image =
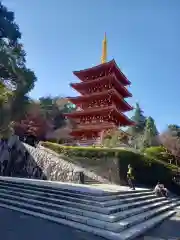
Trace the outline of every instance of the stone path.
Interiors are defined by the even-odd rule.
[[[37,218],[14,211],[2,208],[0,208],[0,229],[1,239],[12,240],[41,240],[39,239],[47,240],[54,239],[52,240],[57,240],[61,239],[66,240],[104,240],[103,238],[84,232],[75,229],[62,225],[56,224],[52,222]]]

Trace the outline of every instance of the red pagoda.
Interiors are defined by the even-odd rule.
[[[108,131],[113,129],[117,129],[122,126],[122,127],[133,125],[133,123],[123,112],[129,111],[133,109],[123,98],[132,97],[132,94],[127,90],[126,86],[131,84],[130,82],[121,71],[114,60],[106,62],[107,54],[107,41],[105,36],[103,43],[103,51],[102,55],[101,64],[97,66],[83,70],[73,72],[75,76],[79,78],[81,82],[79,83],[73,83],[69,85],[81,94],[81,96],[69,98],[69,101],[77,106],[76,111],[69,113],[64,116],[75,121],[77,126],[72,130],[71,134],[77,142],[81,145],[86,145],[101,144],[104,134]]]

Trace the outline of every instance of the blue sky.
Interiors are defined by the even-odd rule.
[[[76,93],[69,87],[69,83],[77,81],[76,77],[72,75],[72,71],[90,67],[100,63],[101,46],[104,33],[106,30],[108,41],[108,60],[114,58],[121,69],[126,75],[132,83],[129,89],[133,93],[133,98],[127,101],[134,105],[137,100],[144,111],[145,115],[150,115],[155,119],[158,129],[163,130],[170,123],[175,123],[180,124],[180,83],[180,29],[179,25],[180,21],[180,0],[174,0],[99,0],[33,0],[29,1],[21,0],[4,0],[3,3],[12,10],[14,10],[16,15],[16,20],[20,27],[23,36],[22,40],[27,54],[27,60],[28,66],[34,70],[38,79],[34,90],[32,91],[31,95],[34,99],[44,95],[76,96]]]

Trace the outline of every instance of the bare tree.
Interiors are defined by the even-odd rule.
[[[176,136],[173,135],[167,131],[167,132],[164,133],[159,136],[160,141],[164,147],[166,147],[172,154],[175,157],[176,163],[177,166],[180,161],[180,138]]]

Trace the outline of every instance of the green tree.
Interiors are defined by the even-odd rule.
[[[135,127],[134,125],[133,129],[135,133],[136,135],[136,133],[140,133],[144,131],[144,129],[146,122],[146,118],[143,114],[143,112],[138,103],[136,103],[136,106],[134,116],[133,115],[132,119],[135,123]]]
[[[18,27],[14,21],[14,13],[8,11],[0,1],[0,29],[1,33],[0,42],[0,86],[2,94],[1,93],[0,108],[1,117],[0,128],[0,134],[3,136],[7,136],[10,134],[11,126],[13,121],[18,121],[26,113],[27,105],[29,104],[29,100],[28,93],[33,89],[36,78],[35,73],[26,67],[26,61],[25,57],[26,55],[22,45],[17,41],[20,39],[21,35]]]
[[[144,134],[144,130],[146,123],[146,118],[143,114],[143,112],[138,103],[136,103],[135,111],[133,117],[132,115],[132,120],[133,120],[135,124],[127,129],[128,135],[129,133],[132,137],[131,144],[134,148],[140,148],[142,144],[143,134]]]
[[[154,146],[158,145],[158,131],[156,127],[154,119],[152,117],[148,117],[146,121],[145,130],[144,128],[143,142],[143,146],[146,147]]]
[[[50,121],[52,123],[54,130],[55,130],[66,125],[66,120],[64,116],[65,113],[68,113],[74,110],[75,108],[73,104],[69,103],[67,99],[66,98],[56,97],[46,96],[48,97],[42,97],[39,99],[40,107],[44,116],[45,116],[46,120]]]
[[[42,113],[47,120],[52,121],[53,121],[54,116],[58,113],[58,107],[56,103],[56,97],[54,98],[50,96],[45,96],[47,97],[43,97],[39,98],[40,110],[41,108]]]
[[[135,111],[133,116],[132,117],[133,122],[134,120],[135,125],[128,128],[128,134],[129,132],[132,136],[136,136],[143,133],[145,126],[146,122],[146,118],[143,114],[143,112],[138,103],[136,103]]]
[[[13,12],[8,10],[2,3],[0,0],[0,39],[7,39],[9,40],[11,44],[16,44],[17,40],[21,38],[21,33],[20,33],[18,25],[15,23],[15,19],[14,14]]]
[[[168,125],[168,132],[173,136],[175,136],[180,137],[180,126],[175,124],[172,124]]]

